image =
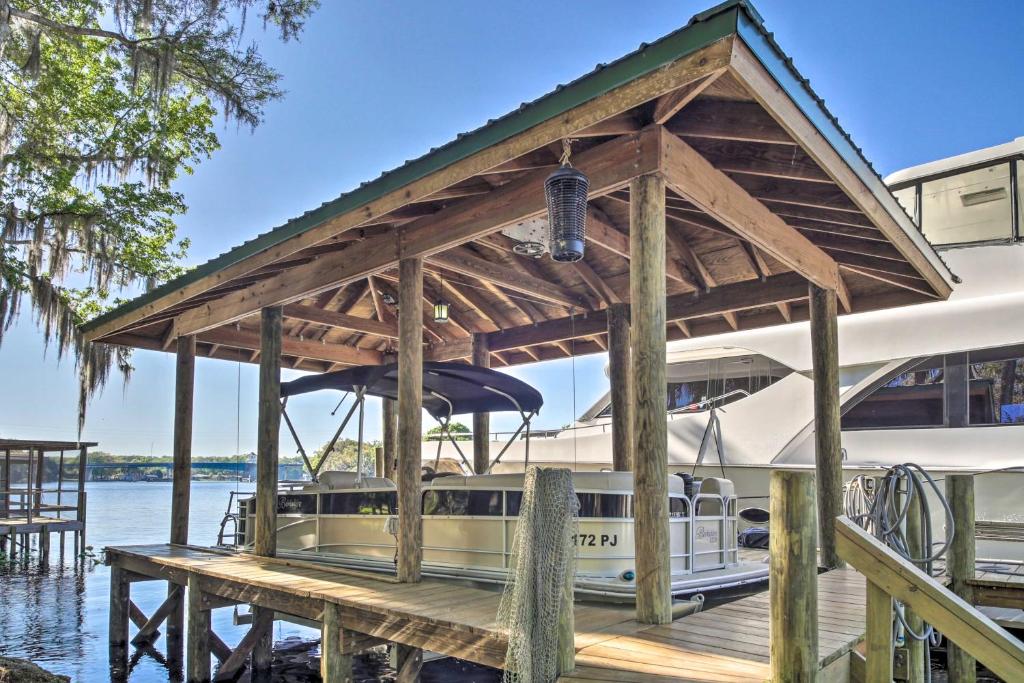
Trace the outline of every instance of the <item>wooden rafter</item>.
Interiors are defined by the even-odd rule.
[[[671,92],[664,95],[656,100],[651,118],[654,124],[663,124],[672,118],[697,97],[720,76],[726,71],[724,69],[715,72],[702,79],[687,84]]]

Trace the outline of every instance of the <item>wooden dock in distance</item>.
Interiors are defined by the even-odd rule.
[[[498,668],[503,666],[507,642],[495,623],[500,592],[432,578],[413,584],[399,584],[392,577],[310,563],[165,544],[155,545],[106,548],[107,560],[113,566],[111,600],[111,663],[127,660],[129,620],[135,620],[150,635],[158,626],[159,613],[147,619],[129,598],[131,582],[162,579],[199,592],[188,600],[190,608],[205,612],[218,607],[246,603],[321,623],[328,610],[340,623],[340,638],[328,640],[325,653],[333,646],[348,655],[387,642],[423,649]],[[577,603],[575,611],[576,670],[559,679],[571,683],[586,681],[691,681],[713,683],[728,681],[762,681],[768,676],[768,594],[762,593],[660,626],[637,623],[632,607]],[[853,571],[837,570],[818,578],[821,667],[843,668],[850,651],[864,633],[865,580]],[[205,657],[208,672],[210,652],[231,667],[244,665],[246,652],[232,653],[209,628],[209,619],[199,619],[213,646],[189,642],[189,655]],[[201,672],[203,663],[190,663],[189,672]],[[190,641],[202,635],[190,629]]]

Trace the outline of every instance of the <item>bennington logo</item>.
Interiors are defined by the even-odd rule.
[[[719,532],[715,529],[709,529],[702,526],[698,526],[695,531],[695,535],[698,540],[706,540],[712,543],[718,543]]]

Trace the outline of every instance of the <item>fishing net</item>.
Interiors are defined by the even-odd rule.
[[[573,579],[575,574],[575,551],[574,538],[579,505],[573,486],[571,472],[567,469],[545,469],[531,466],[526,473],[519,516],[514,538],[507,583],[499,606],[498,623],[509,638],[503,683],[552,683],[558,676],[558,633],[560,616],[564,610],[571,616]]]

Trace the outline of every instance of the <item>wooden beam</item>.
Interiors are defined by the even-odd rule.
[[[278,347],[282,355],[296,356],[351,365],[380,364],[382,355],[375,351],[355,348],[337,344],[330,344],[317,341],[288,338]],[[255,333],[227,326],[202,333],[197,337],[199,341],[260,352],[261,343],[260,337]]]
[[[642,128],[638,118],[630,112],[624,112],[615,116],[610,117],[576,132],[572,137],[577,138],[625,135],[636,132]]]
[[[490,427],[489,412],[473,413],[472,420],[473,448],[473,466],[476,474],[484,474],[490,463]],[[474,334],[472,338],[472,363],[479,367],[490,368],[490,354],[488,346],[488,336],[484,334]]]
[[[652,122],[659,125],[664,124],[671,119],[692,101],[696,98],[726,70],[722,69],[713,73],[702,79],[687,84],[673,91],[662,96],[656,100],[652,117]]]
[[[253,552],[257,555],[272,557],[276,555],[277,515],[278,450],[281,408],[280,401],[280,385],[282,330],[282,309],[278,307],[267,307],[261,313],[261,351],[259,381],[256,506],[254,544]]]
[[[172,485],[170,533],[169,541],[174,544],[187,544],[189,520],[193,419],[196,340],[194,336],[177,337]],[[168,656],[179,662],[183,659],[184,635],[185,631],[184,600],[176,586],[168,584],[167,644]]]
[[[947,574],[950,578],[950,590],[970,605],[976,604],[974,588],[969,582],[976,577],[976,547],[975,526],[976,522],[974,474],[945,474],[945,497],[950,504],[955,530],[945,560]],[[972,683],[976,680],[976,662],[967,651],[950,642],[947,646],[947,664],[950,680]]]
[[[422,446],[423,290],[423,262],[420,257],[402,259],[399,266],[399,330],[400,336],[398,350],[398,486],[399,528],[397,547],[397,576],[401,582],[419,582],[421,575],[422,551],[422,531],[420,501]]]
[[[681,136],[791,146],[796,144],[786,131],[759,105],[752,102],[730,101],[708,98],[692,103],[687,109],[686,115],[670,122],[667,127],[673,134]]]
[[[371,320],[347,314],[323,309],[312,306],[297,304],[290,304],[284,308],[284,317],[336,328],[392,339],[398,339],[397,322],[379,322],[388,318],[378,317],[378,320]]]
[[[743,174],[815,183],[832,184],[832,179],[811,159],[798,148],[792,146],[766,145],[696,138],[689,138],[689,143],[718,169],[728,174]]]
[[[581,295],[551,282],[535,278],[507,267],[461,251],[449,251],[429,256],[430,261],[464,274],[489,282],[537,299],[568,307],[584,307],[584,301]]]
[[[814,401],[815,456],[819,528],[818,542],[821,566],[834,569],[842,565],[836,550],[834,521],[842,512],[842,465],[840,416],[837,315],[837,300],[835,292],[809,284]]]
[[[734,41],[730,73],[740,83],[785,127],[787,132],[839,185],[848,189],[854,203],[886,236],[932,287],[939,298],[946,299],[951,292],[951,285],[947,278],[948,274],[916,228],[891,196],[886,197],[889,207],[885,206],[876,194],[868,187],[778,84],[742,41]]]
[[[593,207],[588,207],[586,240],[628,260],[630,256],[629,237],[618,229],[603,213]],[[668,278],[680,283],[690,290],[695,290],[697,286],[692,277],[674,261],[666,261],[666,274]],[[609,198],[619,199],[617,196]],[[628,200],[621,200],[627,204]]]
[[[834,291],[838,286],[838,267],[834,260],[797,231],[790,227],[723,173],[717,170],[689,145],[675,136],[665,135],[664,140],[664,172],[668,183],[674,191],[698,206],[708,214],[763,250],[819,286]]]
[[[608,307],[607,319],[609,362],[609,375],[612,416],[612,451],[613,471],[632,471],[633,421],[633,399],[632,364],[630,356],[630,312],[628,304],[614,303]]]
[[[671,623],[671,571],[668,514],[667,429],[664,406],[666,325],[665,230],[665,179],[660,175],[646,175],[633,180],[630,187],[630,246],[632,257],[630,273],[634,422],[634,516],[636,556],[636,615],[641,623]]]
[[[590,265],[583,260],[571,263],[573,268],[581,278],[606,307],[615,304],[621,303],[621,299],[615,290],[610,287],[604,278],[597,274]]]
[[[198,575],[190,574],[188,578],[187,603],[188,607],[187,627],[188,631],[187,646],[187,680],[191,683],[209,683],[210,679],[211,634],[211,612],[207,609],[203,609],[201,592]]]

